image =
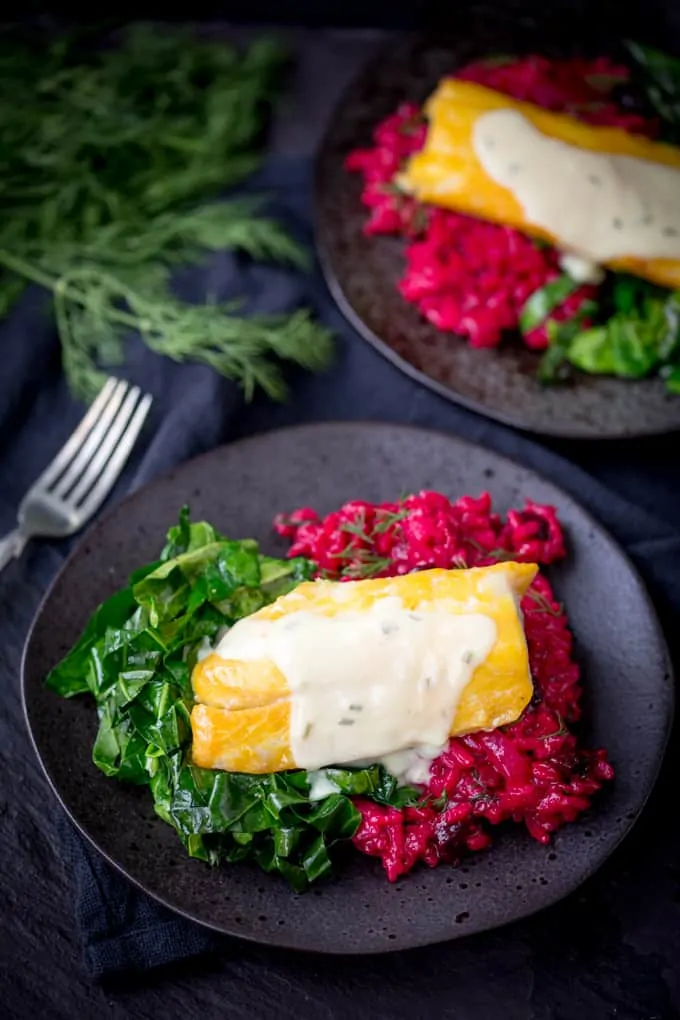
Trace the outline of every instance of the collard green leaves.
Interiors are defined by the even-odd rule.
[[[680,292],[669,292],[638,279],[617,274],[612,280],[606,304],[611,310],[609,317],[598,325],[585,329],[580,328],[578,317],[563,323],[552,323],[549,332],[551,343],[543,357],[539,375],[543,382],[555,382],[569,365],[591,374],[606,374],[633,379],[646,377],[658,373],[672,392],[677,385],[680,371]]]
[[[672,369],[678,363],[680,352],[680,294],[676,292],[664,292],[638,281],[633,283],[623,276],[614,283],[614,304],[618,310],[602,326],[579,333],[572,339],[567,356],[572,364],[586,372],[605,373],[627,378],[643,378],[665,367]]]
[[[278,872],[298,891],[330,872],[332,845],[353,835],[361,818],[350,797],[359,795],[399,806],[417,799],[417,790],[398,788],[396,780],[377,764],[363,769],[327,769],[327,776],[336,791],[320,800],[311,800],[310,776],[301,770],[259,776],[202,769],[191,763],[191,671],[201,649],[217,640],[218,632],[312,576],[314,565],[305,559],[281,560],[261,555],[254,540],[230,541],[205,522],[191,523],[186,507],[169,533],[159,560],[137,572],[126,587],[97,608],[75,647],[47,677],[47,687],[65,697],[89,692],[95,697],[100,723],[93,750],[93,761],[107,776],[150,787],[156,813],[176,830],[190,856],[213,863],[252,860],[267,872]]]
[[[528,333],[543,323],[548,316],[566,300],[581,285],[568,275],[564,274],[547,283],[532,294],[526,302],[520,315],[520,328],[523,333]]]
[[[634,76],[652,108],[661,119],[665,139],[676,144],[680,141],[680,59],[655,49],[633,41],[628,41],[625,46],[635,62]]]

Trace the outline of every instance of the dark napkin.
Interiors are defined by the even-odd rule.
[[[246,292],[254,310],[291,308],[302,302],[312,305],[337,335],[337,358],[333,371],[319,377],[291,372],[292,399],[281,407],[259,397],[246,407],[234,386],[200,366],[179,366],[150,354],[141,344],[131,341],[125,375],[153,393],[155,399],[149,426],[115,491],[114,499],[198,452],[251,433],[298,422],[326,419],[372,419],[411,423],[445,430],[491,447],[537,470],[572,493],[618,537],[642,571],[663,612],[680,609],[680,531],[677,526],[680,468],[673,446],[663,443],[619,446],[611,444],[552,448],[452,405],[407,378],[358,337],[339,314],[317,270],[306,278],[272,268],[257,267],[225,255],[214,259],[204,273],[184,273],[180,284],[187,296],[199,297],[211,288],[226,296]],[[83,411],[69,396],[59,371],[58,343],[40,295],[32,292],[0,331],[0,526],[9,531],[21,496],[61,444]],[[95,977],[145,970],[225,946],[226,941],[158,906],[115,873],[62,817],[51,835],[53,849],[73,883],[75,912],[88,968]],[[0,623],[7,662],[0,664],[0,689],[12,691],[0,705],[0,747],[14,739],[18,722],[17,674],[21,644],[38,601],[72,543],[34,543],[20,562],[12,564],[0,578]],[[251,187],[270,191],[273,210],[297,236],[311,244],[311,165],[304,160],[272,159]]]

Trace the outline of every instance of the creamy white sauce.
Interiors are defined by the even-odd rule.
[[[206,636],[204,636],[197,649],[196,658],[197,662],[199,662],[206,658],[212,653],[213,649],[210,639]]]
[[[458,616],[429,606],[407,611],[399,597],[390,596],[377,600],[367,612],[345,609],[340,598],[338,614],[330,617],[308,611],[295,612],[273,620],[251,617],[239,621],[220,642],[216,653],[225,658],[247,660],[270,659],[286,678],[291,691],[292,707],[290,741],[296,766],[312,770],[328,766],[380,760],[397,752],[412,751],[411,756],[395,765],[401,776],[411,775],[425,782],[431,761],[447,741],[461,695],[475,668],[484,661],[496,641],[496,623],[490,616],[472,611]]]
[[[627,257],[680,259],[680,171],[676,168],[633,157],[589,151],[546,136],[518,111],[503,109],[488,112],[477,119],[473,131],[473,146],[478,159],[490,177],[511,192],[523,209],[528,222],[553,234],[564,250],[596,263]]]
[[[321,770],[319,771],[312,771],[308,773],[308,778],[310,785],[309,800],[314,801],[321,800],[335,793],[340,792],[338,786],[330,779],[325,771]]]
[[[381,756],[379,763],[398,780],[399,785],[415,784],[420,785],[427,785],[433,760],[439,756],[447,748],[447,740],[439,746],[423,745]]]
[[[577,283],[599,285],[604,281],[606,274],[604,270],[594,262],[577,255],[567,253],[563,253],[560,257],[560,265],[564,272],[569,276]]]

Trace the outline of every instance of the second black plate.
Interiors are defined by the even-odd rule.
[[[441,78],[463,64],[490,54],[536,52],[557,58],[578,50],[603,55],[611,50],[611,39],[597,38],[592,20],[578,34],[563,16],[556,28],[508,13],[486,11],[486,15],[464,20],[452,35],[407,37],[378,55],[346,92],[333,114],[318,156],[316,180],[316,216],[318,253],[331,292],[349,321],[365,339],[407,374],[447,398],[497,420],[525,430],[562,437],[585,439],[634,437],[680,430],[680,396],[670,394],[659,379],[632,381],[578,373],[570,385],[545,387],[536,378],[539,356],[514,340],[493,349],[475,350],[454,334],[441,332],[424,320],[415,307],[404,300],[396,287],[405,270],[404,242],[387,236],[367,237],[361,232],[368,213],[360,201],[361,175],[347,172],[343,163],[351,149],[370,146],[372,129],[404,100],[422,102]],[[579,45],[569,45],[569,29]]]

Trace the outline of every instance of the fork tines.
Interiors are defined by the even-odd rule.
[[[148,413],[152,397],[124,380],[109,378],[80,424],[36,483],[36,487],[66,503],[84,517],[90,516],[105,499],[127,460]]]

